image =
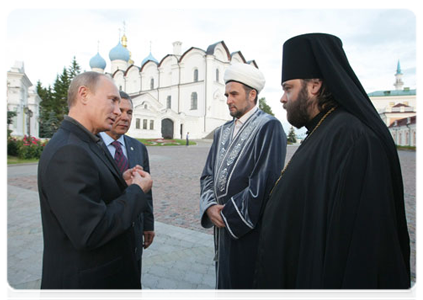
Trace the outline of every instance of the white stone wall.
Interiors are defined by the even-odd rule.
[[[173,121],[173,138],[185,138],[186,132],[190,132],[190,139],[198,139],[206,136],[217,127],[232,119],[227,108],[224,92],[225,86],[223,80],[225,69],[232,63],[245,63],[244,58],[240,52],[235,53],[230,62],[230,54],[222,41],[214,46],[214,53],[207,54],[204,50],[193,47],[181,55],[180,52],[167,55],[158,63],[150,61],[139,68],[133,65],[126,70],[122,69],[111,74],[117,86],[132,96],[134,104],[133,120],[128,135],[139,138],[160,138],[162,134],[162,121],[167,118]],[[191,101],[193,93],[197,94],[197,108],[192,110]],[[154,129],[150,129],[150,121],[154,121]],[[194,72],[198,72],[198,78],[194,81]],[[144,120],[147,120],[147,129],[143,128]],[[140,128],[136,128],[138,118],[140,122]],[[151,79],[155,80],[154,85],[151,89]],[[168,96],[171,102],[170,109],[168,106]],[[215,70],[219,70],[218,79]],[[116,68],[116,63],[112,68]]]
[[[32,83],[31,82],[25,73],[23,62],[16,62],[15,64],[7,74],[7,107],[8,111],[13,111],[17,113],[17,116],[13,118],[13,124],[8,126],[12,131],[11,135],[13,136],[22,137],[29,134],[37,138],[39,137],[39,126],[38,122],[39,116],[39,104],[41,100],[32,87]],[[29,109],[32,113],[31,117],[25,113],[25,108]],[[29,130],[28,127],[28,122],[30,122]]]
[[[384,96],[378,97],[370,97],[370,99],[378,112],[384,111],[395,105],[400,103],[403,104],[410,106],[414,108],[416,107],[416,95],[411,95],[407,96],[390,96],[382,97]]]
[[[391,127],[390,130],[392,136],[396,145],[403,146],[416,146],[416,124],[411,124],[407,126],[403,126]]]

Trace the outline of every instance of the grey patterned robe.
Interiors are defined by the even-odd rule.
[[[225,228],[215,228],[216,272],[216,288],[237,289],[252,288],[255,263],[258,244],[259,230],[262,222],[261,217],[270,192],[279,176],[284,165],[286,150],[286,136],[280,122],[275,118],[258,109],[245,123],[233,138],[234,121],[227,122],[215,131],[213,143],[200,180],[201,184],[200,209],[202,227],[209,228],[213,226],[205,211],[212,205],[221,204],[225,205],[221,215],[225,224]]]

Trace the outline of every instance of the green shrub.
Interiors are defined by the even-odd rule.
[[[9,137],[7,141],[7,154],[11,156],[18,156],[19,149],[22,143],[24,142],[21,140],[19,140],[13,137]]]
[[[39,159],[44,148],[45,144],[41,142],[41,140],[31,137],[24,136],[23,143],[21,147],[19,149],[18,157],[25,159],[28,159],[35,158]]]

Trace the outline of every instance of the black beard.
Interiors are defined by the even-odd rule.
[[[289,123],[299,129],[304,126],[308,123],[310,119],[309,115],[308,110],[311,104],[308,96],[307,87],[303,86],[299,93],[296,101],[289,103],[289,105],[284,105],[287,112],[287,118]]]
[[[242,112],[238,110],[236,110],[233,114],[231,111],[230,115],[233,117],[238,119],[243,116],[243,112]]]

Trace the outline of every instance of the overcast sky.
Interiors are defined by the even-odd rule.
[[[83,70],[90,70],[89,61],[98,51],[107,62],[106,71],[110,71],[109,51],[117,44],[125,23],[125,33],[128,39],[128,48],[136,65],[140,66],[141,62],[150,52],[150,44],[153,56],[159,61],[167,54],[172,53],[172,42],[181,40],[183,52],[194,46],[206,50],[208,46],[220,41],[224,41],[230,52],[241,51],[246,60],[255,60],[266,77],[266,85],[260,96],[265,98],[278,118],[283,122],[287,119],[279,101],[282,94],[280,83],[281,75],[281,53],[283,42],[295,35],[313,32],[324,32],[336,35],[342,39],[349,61],[367,92],[394,89],[393,83],[398,60],[400,60],[405,86],[416,89],[416,17],[414,8],[405,6],[401,9],[311,9],[299,8],[295,9],[271,8],[238,9],[234,8],[224,9],[193,9],[187,4],[181,8],[161,9],[142,8],[124,9],[47,9],[43,6],[39,9],[13,8],[7,13],[6,54],[6,69],[10,70],[16,60],[24,61],[26,73],[34,85],[39,80],[46,86],[53,83],[57,75],[62,72],[63,68],[69,66],[74,56]],[[288,125],[284,123],[285,131]]]

